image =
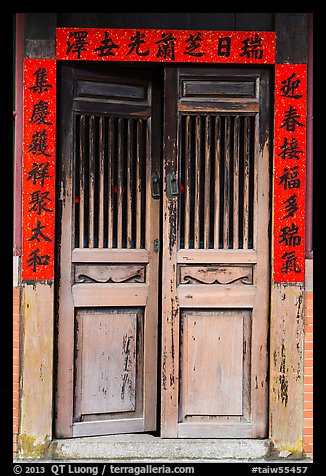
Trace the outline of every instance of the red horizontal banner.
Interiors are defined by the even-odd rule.
[[[23,152],[23,216],[22,221],[23,225],[22,256],[22,280],[53,280],[54,274],[54,253],[55,199],[55,169],[56,131],[56,60],[48,59],[25,59],[24,64],[24,111]]]
[[[56,59],[61,60],[133,61],[150,62],[223,63],[275,64],[275,32],[186,30],[122,29],[68,28],[56,28]]]
[[[275,66],[275,113],[274,136],[274,282],[304,282],[305,248],[305,210],[306,186],[306,64],[287,64]]]

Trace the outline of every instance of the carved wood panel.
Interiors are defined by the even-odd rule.
[[[218,284],[222,285],[239,284],[253,284],[253,270],[252,266],[218,266],[180,266],[179,277],[179,284],[202,284],[207,285]]]
[[[75,283],[89,283],[93,282],[100,283],[145,283],[145,265],[93,265],[77,264],[75,267]]]

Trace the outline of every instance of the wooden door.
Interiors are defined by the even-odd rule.
[[[161,432],[163,437],[199,438],[212,437],[263,437],[267,435],[268,360],[269,262],[269,196],[270,190],[269,167],[270,162],[269,149],[270,126],[269,109],[269,75],[267,69],[180,68],[170,67],[165,70],[163,198],[162,329],[162,409]]]
[[[267,354],[269,279],[269,75],[266,69],[164,67],[164,89],[160,88],[155,73],[138,68],[114,70],[113,66],[72,67],[64,65],[60,74],[61,90],[59,136],[59,231],[58,249],[60,277],[58,284],[58,373],[56,395],[56,437],[62,437],[151,431],[156,429],[156,408],[160,399],[161,437],[265,437],[267,431],[268,361]],[[157,395],[157,364],[161,370],[161,395]],[[160,209],[160,173],[162,161],[162,213]],[[160,110],[161,94],[164,98],[163,128]],[[161,357],[157,350],[160,337],[162,341]],[[162,254],[161,266],[159,261],[160,239]],[[161,291],[162,305],[158,304]]]
[[[116,73],[104,66],[74,67],[63,65],[60,70],[59,149],[59,224],[60,236],[58,248],[60,276],[58,287],[58,370],[56,394],[56,437],[62,437],[148,431],[156,429],[157,348],[159,239],[160,109],[160,98],[153,75],[136,70]]]

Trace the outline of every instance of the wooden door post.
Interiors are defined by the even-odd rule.
[[[270,358],[270,437],[277,452],[285,451],[295,454],[301,454],[303,450],[303,350],[304,297],[304,282],[279,282],[275,282],[272,276],[271,299]],[[276,13],[277,48],[276,53],[276,66],[283,64],[302,64],[306,62],[307,52],[307,14],[297,13]],[[278,231],[275,226],[275,203],[273,203],[274,209],[273,232],[274,245],[279,241]],[[272,264],[274,272],[276,267],[275,247],[273,246],[274,251]],[[275,151],[274,156],[274,173],[277,156]],[[274,202],[276,198],[277,190],[274,190]],[[302,212],[304,217],[305,213],[304,205]],[[305,193],[301,188],[301,193]]]

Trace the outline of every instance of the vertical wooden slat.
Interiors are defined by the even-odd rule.
[[[184,248],[187,249],[189,248],[189,242],[190,220],[190,192],[191,194],[190,185],[191,149],[191,138],[190,117],[188,114],[185,119],[185,154],[184,161],[185,173],[184,196]]]
[[[98,232],[98,247],[103,249],[104,241],[104,152],[105,154],[104,147],[104,132],[105,134],[104,125],[104,117],[100,117],[99,122],[99,209]]]
[[[142,124],[142,120],[138,118],[137,123],[137,131],[136,154],[136,248],[141,248],[141,221],[142,217],[141,216],[141,163],[140,165],[141,157],[141,140]]]
[[[195,125],[195,177],[194,200],[194,247],[195,249],[199,248],[200,236],[200,161],[201,143],[200,139],[201,127],[200,116],[196,116]]]
[[[248,248],[248,243],[249,221],[249,171],[250,149],[250,117],[246,115],[244,122],[244,166],[243,189],[243,248],[246,249]]]
[[[88,247],[93,249],[94,245],[94,206],[95,184],[95,118],[93,115],[90,117],[89,128],[89,212],[89,240]]]
[[[233,249],[239,249],[239,147],[240,121],[240,117],[236,115],[234,122],[234,137],[233,160]]]
[[[142,174],[145,178],[145,182],[142,187],[143,191],[142,204],[143,210],[142,215],[143,219],[142,228],[142,233],[144,233],[142,240],[144,239],[144,245],[147,250],[151,247],[151,240],[150,225],[146,227],[146,223],[151,224],[151,206],[150,202],[151,192],[151,176],[152,176],[150,163],[151,159],[151,135],[152,121],[150,117],[144,122],[145,134],[144,136],[145,144],[143,144],[144,153],[142,163],[142,165],[145,169]]]
[[[205,122],[205,172],[204,195],[204,248],[207,249],[209,248],[210,238],[210,179],[210,146],[211,124],[210,117],[206,115]]]
[[[108,123],[108,183],[108,241],[108,248],[112,248],[113,244],[113,156],[114,158],[113,151],[113,141],[114,119],[110,116]]]
[[[219,248],[219,235],[220,213],[220,167],[221,145],[221,132],[220,134],[221,126],[221,120],[220,116],[215,116],[215,138],[214,142],[215,148],[215,159],[214,163],[215,167],[215,175],[214,198],[214,249]]]
[[[123,198],[122,194],[123,192],[122,186],[123,186],[122,180],[123,181],[122,169],[123,165],[123,125],[122,123],[123,119],[119,117],[118,122],[118,154],[117,152],[118,159],[117,164],[118,162],[117,179],[117,218],[116,216],[117,224],[117,248],[122,248],[122,228],[123,224],[122,220],[123,206],[122,202]]]
[[[252,248],[256,250],[259,240],[259,228],[261,225],[261,221],[260,217],[258,213],[260,207],[258,201],[261,202],[262,200],[261,195],[258,194],[259,188],[259,176],[258,178],[259,165],[258,161],[260,156],[259,145],[259,135],[260,133],[259,124],[260,119],[258,115],[253,119],[254,137],[254,149],[252,152],[253,156],[252,159],[252,163],[253,189],[253,194],[252,201],[253,199],[252,230]]]
[[[161,437],[166,438],[176,438],[178,434],[178,420],[179,370],[179,332],[180,328],[176,273],[177,269],[177,247],[178,209],[179,201],[177,197],[169,198],[163,186],[163,207],[162,238],[163,242],[162,265],[162,305],[162,317],[161,321],[162,335],[161,356],[162,354],[161,391]],[[177,160],[177,123],[176,119],[178,114],[177,99],[179,76],[177,67],[164,68],[164,98],[163,145],[163,183],[166,184],[168,174],[176,172],[178,167]]]
[[[223,248],[228,250],[229,244],[229,226],[230,204],[230,134],[231,124],[230,115],[225,118],[225,130],[224,153],[224,158],[225,162],[224,167],[224,199],[223,222]]]
[[[132,209],[133,205],[132,198],[132,144],[133,140],[132,127],[132,119],[128,118],[127,141],[127,180],[126,193],[127,201],[126,199],[127,207],[127,248],[132,248]]]
[[[82,248],[84,247],[84,205],[85,175],[84,167],[85,155],[85,116],[81,114],[80,118],[79,137],[79,247]]]

